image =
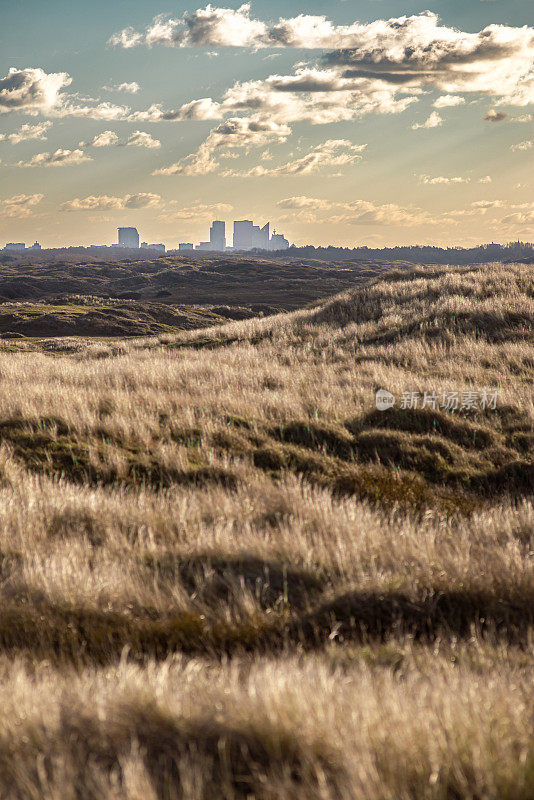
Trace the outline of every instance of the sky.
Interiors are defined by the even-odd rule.
[[[378,247],[411,244],[470,246],[485,242],[534,241],[534,0],[342,0],[295,2],[272,0],[203,4],[162,0],[21,0],[9,3],[0,1],[0,247],[7,241],[41,242],[44,247],[114,243],[118,226],[137,226],[142,240],[174,247],[180,242],[206,240],[212,219],[225,219],[230,244],[233,219],[252,219],[261,226],[268,220],[294,244]]]

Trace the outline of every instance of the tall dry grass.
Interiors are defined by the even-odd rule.
[[[529,798],[534,796],[532,709],[534,602],[533,411],[533,266],[511,265],[401,273],[299,312],[164,338],[98,344],[88,341],[20,344],[0,353],[0,665],[1,678],[0,795],[11,798],[222,798],[309,799]],[[376,412],[373,393],[382,386],[399,395],[404,391],[499,389],[498,409],[461,414],[435,410]]]

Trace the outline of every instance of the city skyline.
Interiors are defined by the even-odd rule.
[[[233,225],[233,231],[232,244],[227,244],[226,233],[226,222],[222,220],[214,220],[211,224],[209,241],[201,241],[195,246],[194,242],[180,242],[174,247],[167,247],[167,243],[157,243],[141,242],[141,237],[136,227],[117,227],[117,242],[110,245],[94,243],[88,246],[92,248],[107,247],[130,249],[144,249],[164,252],[168,249],[207,251],[223,252],[228,251],[267,250],[276,251],[289,249],[290,244],[284,235],[274,230],[270,235],[270,222],[265,223],[263,227],[254,224],[252,220],[234,220]],[[40,243],[36,241],[32,246],[26,247],[25,242],[7,242],[2,249],[7,251],[14,250],[39,250],[43,249]],[[76,247],[76,242],[69,245]]]
[[[422,243],[467,247],[484,242],[534,239],[532,163],[534,152],[534,36],[530,0],[446,0],[418,3],[396,0],[332,2],[326,13],[318,0],[288,5],[276,0],[259,3],[224,2],[221,6],[179,2],[166,7],[140,0],[108,5],[96,0],[90,8],[63,0],[49,0],[46,16],[35,0],[3,8],[0,36],[0,242],[40,241],[47,247],[114,242],[114,229],[122,225],[136,226],[148,242],[203,242],[210,220],[268,219],[295,244],[384,247]]]

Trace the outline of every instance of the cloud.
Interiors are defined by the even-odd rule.
[[[454,107],[466,104],[466,101],[464,97],[457,95],[449,95],[444,95],[437,98],[433,104],[434,108],[439,109],[450,107]]]
[[[435,111],[430,114],[427,120],[423,123],[415,123],[411,126],[413,130],[426,129],[430,129],[434,128],[439,127],[443,124],[443,120],[441,116]]]
[[[47,73],[40,68],[27,68],[23,69],[11,68],[6,76],[0,79],[0,113],[19,111],[33,115],[40,113],[53,118],[74,117],[110,121],[115,120],[136,121],[140,119],[152,119],[157,120],[164,117],[158,106],[153,106],[146,111],[132,112],[131,107],[114,104],[108,101],[101,102],[94,98],[82,98],[76,93],[66,93],[61,91],[72,84],[72,78],[66,73]],[[133,92],[136,82],[119,84],[118,90]]]
[[[161,142],[158,140],[153,138],[149,133],[138,130],[129,136],[126,142],[126,146],[132,146],[141,147],[149,149],[156,149],[161,147]]]
[[[423,174],[419,176],[420,184],[431,185],[461,184],[470,183],[470,178],[467,178],[458,176],[454,177],[440,176],[433,177]]]
[[[330,201],[304,196],[296,196],[280,200],[276,205],[280,208],[294,212],[280,219],[284,222],[298,222],[359,225],[388,225],[400,227],[412,227],[424,224],[435,224],[441,220],[435,219],[422,209],[415,207],[405,207],[390,203],[380,204],[364,200],[348,201]]]
[[[137,82],[133,81],[131,82],[125,82],[102,87],[104,91],[115,92],[122,92],[132,94],[137,94],[140,90],[140,86]]]
[[[111,130],[107,130],[97,135],[90,141],[86,143],[80,142],[80,147],[86,146],[90,146],[99,148],[112,146],[117,144],[119,140],[118,134]]]
[[[75,150],[59,149],[53,153],[43,152],[34,156],[27,162],[20,161],[13,166],[26,168],[41,167],[54,167],[76,165],[93,160],[80,149]]]
[[[284,209],[295,209],[300,210],[304,209],[321,210],[327,209],[333,207],[334,204],[330,201],[328,201],[301,195],[283,199],[277,202],[277,206]]]
[[[112,130],[107,130],[97,135],[88,143],[80,142],[80,147],[89,146],[101,148],[101,147],[124,146],[134,146],[152,149],[159,148],[162,143],[158,140],[153,138],[149,133],[138,130],[133,133],[125,140],[121,140],[119,136]]]
[[[252,147],[262,146],[273,141],[284,142],[292,131],[287,125],[263,119],[247,118],[233,118],[228,119],[212,130],[207,138],[194,153],[167,167],[155,171],[153,175],[203,175],[216,171],[220,165],[217,159],[217,151],[229,148],[242,148],[246,150]]]
[[[527,113],[527,114],[522,115],[510,118],[510,122],[517,123],[528,123],[530,122],[534,119],[532,114]]]
[[[502,223],[506,225],[513,226],[526,226],[530,227],[534,225],[534,210],[529,210],[531,211],[518,212],[511,214],[507,216],[502,219]]]
[[[96,196],[92,195],[84,198],[76,198],[61,205],[59,210],[66,211],[96,211],[107,210],[140,209],[157,206],[161,204],[161,195],[150,193],[138,193],[136,194],[129,194],[122,197],[103,195]]]
[[[109,43],[113,46],[119,46],[125,49],[128,49],[139,45],[143,43],[143,36],[135,31],[132,26],[130,26],[115,34],[110,38]]]
[[[528,151],[534,147],[534,142],[530,140],[526,140],[514,145],[512,145],[510,149],[514,152],[521,151]]]
[[[202,98],[183,105],[176,111],[171,111],[163,112],[159,106],[152,107],[153,119],[168,120],[177,120],[181,121],[186,120],[212,120],[221,119],[223,115],[221,105],[210,98]]]
[[[0,114],[15,110],[22,111],[28,113],[49,112],[58,102],[61,90],[71,84],[72,80],[67,73],[47,73],[39,68],[28,68],[22,69],[10,68],[6,76],[0,79]]]
[[[324,15],[301,14],[269,24],[252,16],[250,2],[236,9],[208,6],[178,18],[157,16],[142,34],[129,27],[111,37],[110,44],[129,48],[138,45],[178,47],[216,47],[283,48],[333,50],[324,60],[346,77],[364,77],[381,80],[398,86],[433,86],[448,94],[463,92],[481,92],[495,96],[506,97],[508,102],[523,106],[532,101],[534,94],[534,41],[532,28],[491,25],[476,33],[465,32],[442,24],[438,15],[429,11],[418,14],[389,19],[378,19],[366,24],[336,25]]]
[[[212,219],[217,215],[221,215],[232,212],[233,206],[227,203],[206,203],[196,202],[188,206],[181,206],[178,201],[171,201],[167,209],[158,215],[158,220],[168,223],[173,223],[183,221],[189,221],[194,222],[202,219]]]
[[[503,121],[508,117],[507,113],[493,109],[490,109],[484,117],[484,120],[488,122],[497,123]]]
[[[29,140],[47,140],[47,132],[52,125],[52,122],[44,122],[35,125],[27,124],[23,124],[19,130],[9,135],[0,135],[0,141],[4,140],[14,144]]]
[[[349,140],[339,139],[337,140],[328,140],[317,146],[305,155],[299,158],[285,163],[277,167],[266,168],[262,166],[255,167],[245,172],[228,171],[222,174],[227,176],[254,177],[289,175],[306,175],[319,172],[326,167],[344,167],[352,165],[362,158],[361,153],[367,145],[353,145]]]
[[[131,111],[130,107],[117,105],[109,102],[99,102],[90,98],[80,101],[75,94],[72,96],[62,98],[62,102],[55,107],[50,111],[49,116],[60,118],[68,117],[92,119],[98,121],[131,121],[135,119],[135,115]]]
[[[476,201],[471,203],[472,207],[480,210],[485,211],[490,209],[501,208],[505,206],[504,202],[500,200],[484,200],[482,201]]]
[[[114,46],[129,48],[137,46],[143,43],[149,46],[160,45],[170,47],[192,47],[196,46],[221,47],[228,46],[245,47],[258,45],[267,33],[267,24],[250,18],[250,3],[246,3],[237,9],[219,8],[207,5],[205,9],[199,9],[191,13],[185,13],[181,19],[175,19],[160,15],[156,16],[143,35],[138,33],[130,26],[111,37],[109,43]]]
[[[9,218],[23,218],[31,215],[33,207],[39,204],[45,195],[38,193],[29,195],[21,194],[10,197],[0,201],[0,210],[3,215]]]
[[[272,75],[263,81],[238,82],[223,95],[221,106],[222,112],[251,112],[281,121],[306,121],[312,124],[324,124],[355,119],[358,115],[372,113],[400,113],[417,100],[416,95],[396,97],[397,93],[405,91],[379,81],[363,78],[343,78],[336,70],[305,67],[298,67],[293,75]]]
[[[488,184],[492,183],[492,179],[491,176],[487,175],[488,176],[481,177],[478,181],[478,183],[483,184]]]

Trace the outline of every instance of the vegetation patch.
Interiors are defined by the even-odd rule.
[[[179,579],[185,586],[188,592],[203,603],[211,603],[230,602],[235,595],[244,589],[253,595],[260,608],[264,610],[281,605],[299,609],[308,606],[316,596],[324,591],[326,584],[326,576],[296,568],[286,564],[245,555],[236,557],[217,554],[201,554],[181,559],[171,553],[157,558],[146,556],[142,564],[149,566],[158,578],[170,579]]]
[[[304,644],[313,641],[320,645],[335,631],[334,639],[341,641],[385,640],[391,637],[408,635],[419,640],[432,641],[440,636],[465,638],[475,634],[480,636],[503,637],[506,641],[526,645],[534,623],[534,598],[528,595],[508,597],[485,592],[465,589],[429,593],[421,598],[414,598],[400,592],[377,592],[352,591],[325,603],[292,625],[292,636],[302,635]]]
[[[14,456],[22,462],[28,470],[82,484],[107,486],[115,484],[134,488],[145,485],[156,489],[167,488],[173,485],[190,486],[219,485],[232,490],[238,485],[238,478],[232,471],[225,468],[200,462],[191,463],[186,469],[169,466],[140,448],[135,442],[126,443],[102,430],[91,433],[78,434],[62,421],[54,418],[43,418],[39,420],[25,420],[17,419],[0,421],[0,440],[8,444],[12,449]],[[120,467],[111,456],[114,448],[120,458]]]

